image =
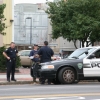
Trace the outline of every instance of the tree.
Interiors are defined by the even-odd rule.
[[[3,22],[7,19],[5,18],[3,12],[4,14],[4,10],[6,6],[6,4],[2,4],[1,6],[0,4],[0,34],[5,35],[6,33],[4,31],[6,27],[5,23]]]
[[[100,0],[66,0],[62,0],[58,2],[50,2],[48,3],[49,7],[46,12],[47,13],[49,14],[49,18],[51,19],[52,30],[52,34],[53,38],[57,38],[62,36],[64,38],[70,41],[73,41],[74,43],[75,44],[78,39],[82,44],[82,47],[84,47],[86,42],[86,46],[90,46],[88,45],[92,44],[97,41],[100,41]]]

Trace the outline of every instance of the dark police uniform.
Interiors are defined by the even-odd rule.
[[[4,52],[6,53],[9,58],[10,56],[10,60],[7,59],[7,64],[6,62],[7,68],[7,80],[11,81],[10,80],[10,72],[12,75],[11,80],[15,80],[14,76],[15,72],[16,60],[16,55],[18,52],[14,47],[13,49],[11,47],[7,48]]]
[[[33,69],[33,75],[32,75],[34,79],[34,81],[36,81],[37,73],[38,65],[40,61],[39,58],[35,57],[32,59],[31,59],[33,63],[32,65]],[[34,56],[37,54],[38,54],[38,50],[32,50],[30,53],[29,57]]]
[[[54,54],[53,50],[49,47],[48,46],[44,46],[42,47],[41,47],[38,53],[39,56],[40,54],[41,60],[40,62],[43,63],[48,62],[53,60],[51,58]],[[41,84],[44,84],[45,80],[45,78],[41,78],[40,80]],[[49,84],[51,80],[49,78],[48,80],[48,84]]]
[[[38,53],[38,55],[42,56],[41,57],[41,63],[43,63],[48,62],[52,60],[51,58],[54,54],[53,50],[51,48],[47,46],[43,46],[42,49],[41,47]]]

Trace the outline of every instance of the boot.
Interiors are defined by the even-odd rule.
[[[33,82],[36,82],[36,78],[33,78]]]

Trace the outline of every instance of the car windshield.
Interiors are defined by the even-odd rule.
[[[30,52],[31,51],[19,51],[18,54],[22,56],[29,56]]]
[[[70,58],[73,58],[73,59],[81,59],[87,56],[87,54],[88,54],[92,52],[97,48],[81,48],[81,49],[78,49],[74,51],[74,52],[69,56],[68,57],[70,59]],[[88,53],[86,54],[86,53]]]

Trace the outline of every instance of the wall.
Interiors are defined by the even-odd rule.
[[[3,45],[9,45],[11,41],[12,42],[13,41],[13,37],[12,33],[13,29],[13,23],[12,23],[9,21],[13,19],[13,12],[12,14],[13,10],[13,0],[3,0],[3,3],[7,5],[6,6],[4,13],[5,17],[7,20],[6,19],[5,23],[7,27],[5,30],[6,34],[7,35],[3,36]]]
[[[48,22],[47,19],[48,21],[48,16],[43,9],[42,9],[40,4],[33,4],[25,3],[27,4],[22,3],[20,4],[16,4],[14,8],[15,8],[14,11],[14,21],[15,19],[14,28],[14,41],[18,46],[22,45],[20,46],[26,46],[24,45],[29,46],[35,44],[37,44],[41,46],[42,46],[44,41],[47,40],[47,33],[48,27],[47,27]]]
[[[3,37],[4,36],[0,35],[0,47],[3,46]],[[3,0],[0,0],[0,4],[4,3],[3,2]]]
[[[0,35],[0,47],[3,46],[3,37],[4,36]]]

